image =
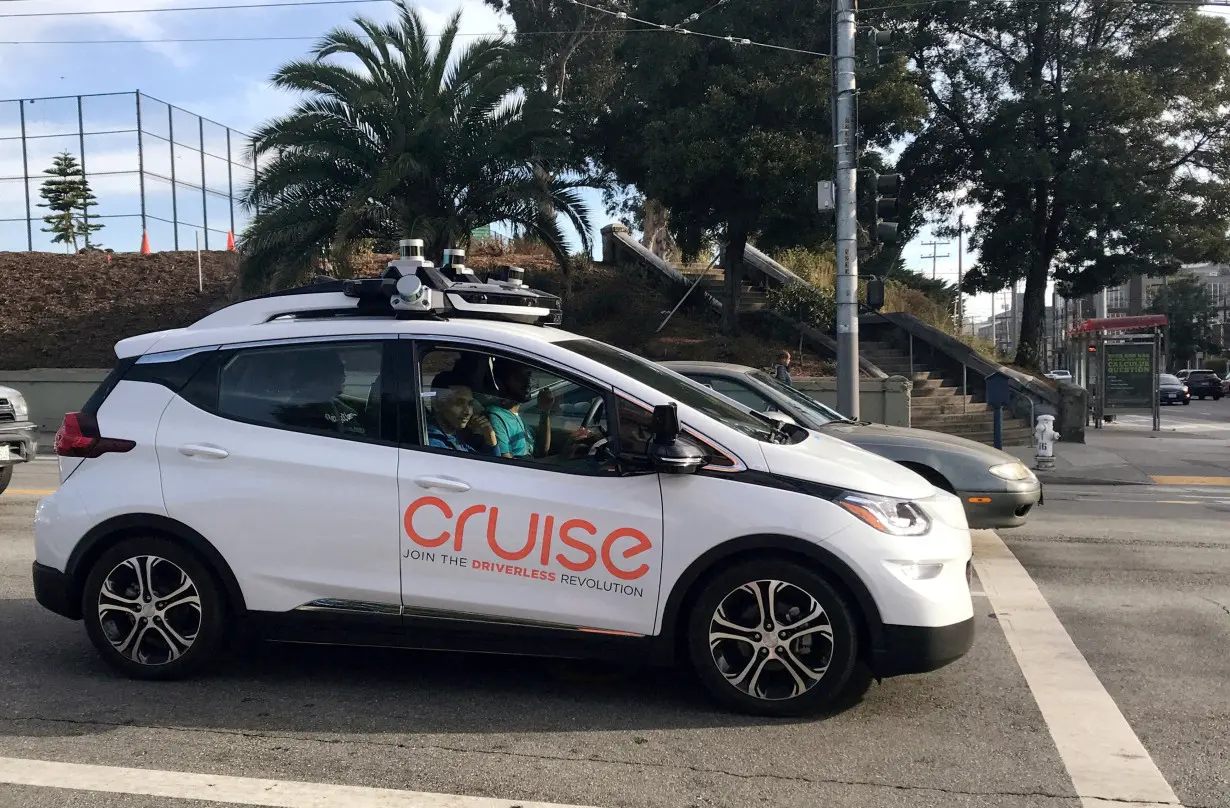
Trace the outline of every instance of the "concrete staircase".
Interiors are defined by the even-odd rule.
[[[971,395],[962,395],[962,380],[959,376],[954,379],[940,372],[928,370],[916,362],[911,373],[909,352],[891,344],[864,338],[860,342],[860,352],[886,373],[911,379],[913,386],[911,401],[911,426],[959,436],[987,444],[993,444],[993,410],[983,401],[978,401]],[[1003,446],[1027,445],[1031,442],[1032,432],[1028,424],[1005,414],[1003,422]]]
[[[697,292],[705,291],[719,300],[724,300],[725,292],[725,271],[720,267],[714,267],[705,272],[703,266],[681,268],[680,272],[690,284],[703,274],[704,277]],[[745,274],[740,297],[739,310],[742,313],[759,311],[767,309],[767,293],[763,287],[752,283],[747,279]]]

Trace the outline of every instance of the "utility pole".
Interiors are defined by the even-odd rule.
[[[963,278],[963,228],[964,214],[962,209],[958,216],[958,233],[957,272],[958,276],[957,285],[957,299],[958,333],[965,334],[965,326],[963,310],[963,294],[962,290]]]
[[[929,246],[933,249],[931,255],[925,255],[921,257],[927,259],[931,259],[932,263],[932,280],[935,280],[937,275],[936,262],[937,258],[944,258],[951,257],[947,254],[940,255],[936,253],[939,246],[947,246],[949,242],[924,242],[922,246]]]
[[[855,123],[856,82],[855,73],[856,0],[837,0],[833,6],[835,37],[835,183],[836,249],[837,267],[836,290],[838,390],[837,409],[848,418],[859,420],[859,362],[857,293],[858,279],[856,192],[857,157]]]

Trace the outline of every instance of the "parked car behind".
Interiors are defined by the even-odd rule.
[[[20,392],[12,388],[0,386],[0,494],[10,485],[16,465],[33,460],[37,450],[37,445],[35,425],[31,422],[26,401]]]
[[[1214,371],[1206,369],[1188,369],[1179,371],[1176,375],[1188,388],[1190,395],[1203,400],[1208,396],[1218,401],[1222,396],[1222,381]]]
[[[1056,369],[1045,373],[1046,377],[1053,380],[1071,382],[1073,378],[1069,370],[1061,369]]]
[[[780,383],[763,371],[740,365],[709,362],[668,361],[662,364],[758,412],[786,417],[800,425],[841,439],[914,470],[939,487],[960,496],[971,528],[1003,528],[1024,525],[1032,508],[1042,500],[1041,484],[1027,467],[1007,453],[965,438],[924,430],[853,421],[799,391]]]
[[[1188,387],[1183,381],[1173,374],[1160,374],[1158,387],[1160,404],[1180,404],[1189,405],[1191,401],[1191,394]]]

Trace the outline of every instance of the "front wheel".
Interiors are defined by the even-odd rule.
[[[738,711],[760,715],[787,716],[814,714],[838,701],[851,685],[858,658],[858,634],[854,616],[844,599],[825,579],[804,567],[786,560],[769,559],[745,563],[719,574],[705,586],[688,616],[687,642],[690,661],[702,684],[717,701]]]
[[[3,493],[7,489],[11,482],[13,475],[14,466],[9,465],[0,467],[0,493]]]
[[[1188,399],[1183,401],[1183,405],[1190,405],[1191,401],[1192,400]]]
[[[218,579],[195,554],[175,542],[157,536],[127,539],[104,552],[91,569],[84,588],[82,613],[89,637],[105,661],[130,677],[144,679],[177,679],[199,672],[219,656],[227,631],[227,609]]]

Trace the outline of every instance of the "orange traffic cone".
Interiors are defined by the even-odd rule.
[[[140,252],[143,254],[150,254],[151,252],[150,245],[147,232],[143,230],[143,234]]]
[[[228,231],[227,248],[226,246],[227,251],[235,251],[235,242],[234,235],[232,231]]]

